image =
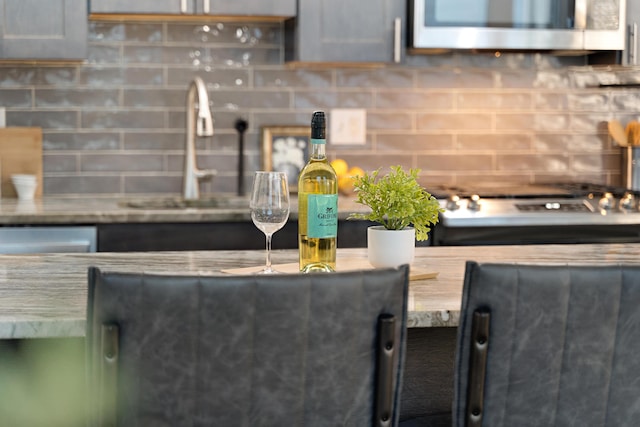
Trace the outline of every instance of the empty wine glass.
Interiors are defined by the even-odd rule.
[[[250,202],[251,218],[256,227],[264,233],[266,237],[266,267],[258,273],[262,274],[279,273],[271,268],[271,239],[273,234],[284,226],[288,218],[290,209],[288,183],[286,174],[283,172],[277,172],[257,171],[254,176]]]

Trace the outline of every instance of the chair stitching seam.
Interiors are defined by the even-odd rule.
[[[618,293],[619,291],[617,306],[617,312],[616,321],[614,326],[615,330],[613,335],[614,339],[611,360],[610,358],[609,379],[606,393],[607,395],[604,416],[604,426],[608,425],[610,403],[613,374],[613,369],[616,364],[614,362],[617,356],[616,351],[618,339],[618,334],[620,321],[620,317],[622,312],[621,308],[622,296],[624,288],[624,278],[622,266],[618,266]]]
[[[200,340],[202,336],[202,315],[203,307],[202,309],[203,287],[202,278],[198,275],[197,285],[196,290],[197,288],[197,306],[196,310],[197,316],[195,341],[196,373],[201,371],[201,353]],[[204,393],[202,389],[201,375],[195,375],[195,381],[196,395],[194,399],[196,403],[194,408],[196,415],[196,420],[203,416],[203,409],[202,411]]]
[[[519,302],[520,286],[521,278],[520,271],[520,267],[516,265],[515,270],[516,274],[514,290],[514,301],[515,305],[514,309],[515,317],[515,323],[512,327],[511,334],[509,358],[507,378],[507,389],[501,415],[501,421],[500,425],[504,425],[507,412],[507,408],[509,403],[508,398],[510,394],[512,370],[513,364],[513,358],[515,350],[515,333],[518,329],[518,323],[520,319],[517,315]]]
[[[309,331],[310,325],[309,319],[310,320],[312,285],[313,284],[308,282],[306,294],[306,305],[305,316],[306,314],[305,323],[305,327],[304,329],[306,336],[304,341],[305,343],[303,350],[302,359],[303,366],[302,371],[302,385],[301,383],[302,400],[303,406],[298,425],[304,425],[305,415],[307,411],[307,391],[306,387],[307,383],[307,366],[309,350],[309,341],[310,335]],[[308,281],[312,282],[312,280]]]
[[[252,402],[255,402],[255,398],[254,394],[255,390],[254,383],[255,385],[255,369],[254,369],[256,354],[255,348],[256,336],[257,315],[258,311],[257,306],[257,296],[259,292],[260,285],[257,275],[253,279],[253,283],[251,296],[252,300],[253,314],[250,342],[248,343],[251,348],[250,366],[248,368],[251,373],[251,378],[249,386],[250,387],[249,394],[250,397],[246,403],[249,407],[249,410],[244,412],[245,417],[246,417],[240,425],[247,425],[245,424],[249,419],[253,409],[252,406]]]
[[[571,309],[571,304],[572,300],[571,295],[573,292],[573,282],[570,267],[567,266],[566,270],[569,280],[568,289],[569,287],[569,294],[567,297],[567,303],[565,312],[563,332],[563,340],[561,352],[561,359],[560,372],[558,376],[556,399],[554,401],[553,414],[553,426],[557,425],[558,405],[562,388],[562,381],[564,377],[565,367],[566,362],[565,357],[568,343],[567,336],[567,331],[569,323],[569,317]]]

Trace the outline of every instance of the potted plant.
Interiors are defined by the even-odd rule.
[[[369,260],[374,267],[390,267],[412,262],[415,249],[415,241],[427,240],[430,227],[438,222],[438,214],[442,211],[437,200],[416,182],[420,169],[411,169],[407,172],[400,166],[392,166],[390,173],[379,178],[380,170],[353,177],[353,184],[356,195],[356,202],[368,206],[372,211],[368,213],[352,213],[347,219],[364,219],[380,224],[367,229],[367,243]]]

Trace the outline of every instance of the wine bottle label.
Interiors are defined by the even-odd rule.
[[[311,138],[311,141],[309,141],[313,144],[317,144],[324,145],[326,144],[326,139],[319,139]]]
[[[307,201],[307,236],[311,238],[333,238],[337,236],[338,214],[337,203],[338,205],[338,198],[337,194],[309,194]]]

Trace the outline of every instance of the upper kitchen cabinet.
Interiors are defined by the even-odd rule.
[[[296,0],[201,0],[196,3],[196,13],[219,15],[239,15],[274,16],[291,17],[296,15]]]
[[[25,60],[77,60],[86,58],[87,50],[87,0],[0,0],[0,59]]]
[[[632,0],[626,2],[627,14],[628,36],[626,50],[623,61],[626,65],[640,65],[639,51],[640,49],[639,45],[640,39],[639,29],[640,25],[640,2]]]
[[[285,59],[289,61],[310,62],[377,62],[388,63],[401,61],[405,45],[406,1],[396,0],[369,0],[365,2],[358,0],[315,0],[315,1],[298,1],[298,13],[296,18],[286,21],[286,42]]]
[[[156,14],[171,14],[194,13],[194,2],[190,0],[138,0],[134,1],[128,0],[90,0],[91,13],[105,13]]]
[[[290,17],[296,15],[296,0],[138,0],[134,1],[128,0],[91,0],[91,13],[132,14],[207,15],[246,16],[269,16]]]

